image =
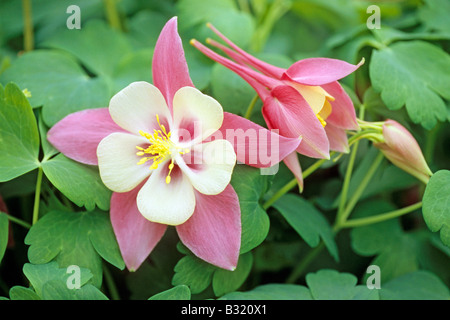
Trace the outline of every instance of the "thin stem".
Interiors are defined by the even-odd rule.
[[[120,300],[119,292],[118,291],[113,278],[107,266],[104,264],[103,268],[105,281],[109,291],[112,300]]]
[[[295,178],[290,181],[284,186],[280,189],[269,199],[262,205],[263,209],[266,210],[274,203],[285,194],[288,192],[297,185],[297,179]]]
[[[298,278],[302,276],[306,269],[310,264],[321,252],[325,246],[323,241],[321,241],[320,244],[310,251],[309,252],[302,260],[293,270],[285,282],[291,284],[296,282]]]
[[[34,203],[32,221],[32,225],[33,225],[38,221],[39,215],[39,211],[40,197],[42,181],[43,173],[43,172],[41,165],[38,169],[38,172],[36,186]]]
[[[264,203],[262,207],[266,210],[267,209],[280,198],[285,194],[288,192],[297,185],[297,179],[295,178],[291,180],[288,183],[280,189],[270,198]],[[328,159],[321,159],[317,161],[312,165],[305,170],[302,174],[303,180],[307,177],[320,167],[324,162],[328,161]]]
[[[374,174],[383,160],[384,156],[380,151],[377,156],[361,182],[349,201],[345,209],[340,216],[338,214],[337,225],[338,228],[345,223],[347,219],[354,207],[357,203]]]
[[[30,227],[32,226],[28,223],[11,215],[4,212],[0,212],[1,213],[5,215],[10,221],[22,226],[28,229],[32,228]]]
[[[119,13],[117,9],[117,0],[103,0],[104,4],[105,11],[108,22],[111,27],[119,31],[122,31],[122,26]]]
[[[350,155],[349,161],[344,178],[341,195],[338,207],[335,224],[340,223],[338,222],[342,221],[342,217],[347,199],[347,195],[349,187],[355,161],[358,147],[359,143],[358,139],[354,144],[353,148]],[[364,104],[361,104],[359,112],[359,118],[362,122],[364,117],[365,112],[365,108]]]
[[[344,210],[347,199],[347,195],[350,183],[352,173],[356,157],[359,141],[357,141],[354,145],[351,152],[348,165],[345,173],[343,185],[337,213],[336,221],[340,221],[342,215]]]
[[[359,227],[368,225],[381,222],[401,216],[414,211],[422,207],[422,202],[419,202],[412,205],[399,209],[388,212],[374,216],[368,217],[349,220],[344,223],[340,225],[340,228],[348,228]]]
[[[249,119],[255,106],[257,101],[258,101],[258,95],[255,95],[251,101],[248,107],[244,116],[247,119]]]
[[[31,0],[22,0],[22,7],[24,23],[24,28],[23,32],[24,36],[24,49],[26,52],[31,51],[34,49],[34,35],[32,17],[32,7]]]

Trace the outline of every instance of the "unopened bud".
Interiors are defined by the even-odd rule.
[[[382,151],[385,156],[396,166],[414,176],[425,183],[427,183],[432,173],[426,162],[419,145],[415,139],[409,131],[397,122],[393,120],[387,120],[383,125],[383,134],[384,142],[374,143],[375,146]]]

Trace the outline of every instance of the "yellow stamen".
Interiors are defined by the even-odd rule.
[[[172,133],[167,131],[164,125],[160,123],[159,115],[156,115],[156,119],[158,123],[160,130],[154,129],[153,134],[147,133],[141,130],[139,131],[140,135],[146,138],[151,144],[145,149],[139,146],[135,146],[139,151],[135,154],[142,157],[137,164],[140,165],[152,160],[153,162],[149,168],[151,170],[157,169],[159,165],[168,157],[172,157],[174,151],[180,154],[184,154],[190,152],[189,148],[181,151],[179,147],[177,147],[170,139]],[[174,166],[174,159],[172,158],[169,167],[169,172],[166,178],[166,183],[169,184],[171,180],[170,175]]]
[[[323,127],[325,127],[327,123],[326,122],[319,114],[316,114],[317,117]]]

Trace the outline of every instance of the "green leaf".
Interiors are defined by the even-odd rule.
[[[74,58],[67,54],[59,51],[45,50],[37,50],[21,55],[5,72],[0,75],[0,82],[14,81],[22,88],[29,90],[31,94],[30,103],[33,108],[43,106],[42,114],[45,124],[50,127],[69,114],[78,111],[89,108],[98,108],[107,106],[111,95],[111,89],[108,80],[103,77],[90,78]]]
[[[98,76],[105,76],[110,77],[113,73],[118,62],[127,54],[131,52],[131,46],[122,34],[108,26],[106,22],[99,20],[92,20],[87,23],[77,32],[65,28],[53,37],[45,41],[43,45],[49,47],[62,50],[70,53],[75,57],[89,70]]]
[[[190,300],[191,296],[191,293],[188,287],[184,285],[180,285],[175,287],[157,294],[149,298],[148,300]]]
[[[172,285],[176,286],[180,285],[184,285],[188,286],[193,294],[199,293],[206,289],[211,282],[213,274],[216,269],[213,265],[207,263],[193,256],[185,256],[177,263],[174,269],[175,273],[172,280]]]
[[[402,275],[408,273],[418,270],[419,267],[418,262],[416,242],[413,237],[403,232],[398,218],[374,224],[360,227],[352,229],[350,233],[352,249],[358,254],[364,256],[374,257],[370,264],[379,266],[381,270],[381,282],[383,283]],[[360,203],[355,209],[353,215],[356,218],[366,217],[375,215],[390,211],[395,210],[395,207],[386,202],[375,200]],[[364,278],[369,277],[366,274]]]
[[[443,243],[449,247],[450,247],[450,170],[441,170],[434,173],[427,184],[423,198],[423,206],[422,210],[424,219],[429,229],[433,232],[440,231],[440,237]]]
[[[0,265],[7,247],[9,231],[9,222],[8,218],[5,213],[0,212]]]
[[[448,12],[450,12],[450,2],[446,0],[425,0],[425,5],[420,7],[418,11],[418,16],[420,20],[424,23],[427,28],[431,30],[443,32],[445,34],[450,34],[450,22],[448,18]]]
[[[361,299],[361,296],[369,296],[370,291],[367,287],[357,286],[357,279],[353,274],[347,273],[340,273],[337,271],[324,269],[326,270],[321,270],[315,273],[310,273],[306,275],[306,280],[312,295],[315,300],[342,300]]]
[[[46,300],[109,300],[99,289],[94,286],[90,284],[85,285],[78,289],[69,289],[66,284],[66,283],[60,280],[50,280],[44,284],[43,289],[43,299]]]
[[[41,300],[41,299],[37,294],[36,292],[29,288],[27,288],[20,286],[15,286],[10,289],[9,293],[11,301],[12,300]]]
[[[108,215],[98,212],[72,212],[52,211],[43,216],[30,230],[25,239],[25,243],[29,245],[28,256],[30,262],[34,264],[44,264],[53,260],[57,261],[60,267],[67,267],[71,265],[87,268],[93,273],[93,277],[92,281],[95,286],[100,287],[102,280],[102,264],[101,257],[118,268],[123,270],[124,264],[109,219]]]
[[[111,192],[103,183],[99,175],[97,167],[89,166],[78,163],[60,154],[59,155],[47,161],[42,163],[44,173],[51,183],[67,197],[73,202],[79,206],[85,206],[88,211],[92,211],[96,206],[103,210],[109,210]]]
[[[25,275],[30,282],[36,293],[39,297],[43,297],[43,287],[48,281],[55,280],[62,280],[66,284],[67,278],[71,275],[67,273],[67,268],[59,268],[58,263],[54,261],[46,264],[35,265],[35,264],[26,263],[23,268],[23,271]],[[80,268],[80,286],[82,286],[88,282],[93,276],[90,270],[84,268]]]
[[[400,277],[396,278],[381,286],[380,295],[382,300],[450,300],[450,294],[449,290],[435,274],[425,271],[417,271],[406,274]]]
[[[244,283],[248,276],[251,270],[253,263],[253,255],[249,252],[242,255],[240,255],[237,267],[234,271],[232,271],[221,269],[216,270],[213,276],[212,283],[214,294],[219,297],[225,294],[236,290]]]
[[[370,64],[370,77],[372,81],[373,88],[381,93],[382,99],[390,110],[396,110],[405,105],[409,116],[414,123],[420,124],[427,129],[433,128],[438,121],[445,121],[447,117],[446,103],[441,98],[450,99],[450,92],[447,87],[450,82],[450,56],[440,48],[429,43],[421,41],[408,41],[396,43],[388,47],[373,52]]]
[[[304,199],[294,194],[286,194],[273,204],[273,207],[278,210],[295,231],[302,237],[309,246],[316,247],[319,243],[321,237],[328,250],[335,260],[339,262],[339,256],[332,229],[327,221],[319,211],[310,203]]]
[[[39,134],[35,117],[27,99],[17,85],[9,82],[4,89],[0,84],[0,182],[8,181],[35,169],[39,166]]]
[[[259,201],[262,195],[267,189],[269,181],[269,176],[262,175],[259,169],[249,167],[242,165],[237,165],[234,170],[231,182],[238,196],[241,210],[241,221],[242,229],[240,254],[242,254],[251,250],[259,245],[267,236],[269,230],[270,222],[267,214],[260,204]]]
[[[235,292],[229,293],[221,297],[219,300],[313,300],[310,291],[305,287],[300,285],[286,284],[265,284],[257,287],[250,291],[244,292]]]

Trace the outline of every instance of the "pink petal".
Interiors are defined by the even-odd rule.
[[[194,86],[190,77],[181,39],[177,31],[177,16],[168,21],[162,30],[156,44],[154,51],[152,64],[153,80],[153,84],[161,91],[165,98],[170,110],[172,111],[172,102],[174,94],[179,89],[186,86]]]
[[[136,202],[137,194],[142,185],[126,193],[113,193],[111,200],[111,221],[119,246],[122,256],[127,267],[130,271],[134,271],[138,269],[142,263],[148,256],[162,237],[166,229],[166,225],[159,224],[148,221],[142,216],[138,210]]]
[[[310,58],[308,59],[300,60],[287,69],[283,76],[283,80],[291,80],[305,85],[318,86],[336,81],[350,74],[359,68],[364,62],[364,59],[357,65],[353,65],[341,60],[326,58]]]
[[[266,88],[271,88],[281,84],[281,82],[277,79],[269,77],[258,72],[246,66],[241,65],[235,62],[223,57],[195,40],[191,40],[191,44],[195,47],[200,51],[213,60],[221,64],[234,72],[240,76],[251,85],[262,99],[263,99],[267,96],[267,92]]]
[[[330,115],[326,120],[326,122],[340,128],[350,130],[358,130],[359,127],[357,123],[354,105],[351,99],[339,83],[336,81],[331,83],[320,86],[325,90],[332,96],[336,99],[330,102],[332,107],[332,111]]]
[[[206,195],[196,192],[196,207],[194,213],[190,219],[183,224],[176,227],[180,240],[197,256],[201,259],[216,266],[229,270],[235,270],[238,261],[241,238],[241,221],[239,201],[237,195],[231,185],[228,185],[224,191],[217,195]]]
[[[269,64],[265,62],[260,60],[249,54],[240,48],[227,38],[214,27],[210,24],[206,25],[222,39],[231,47],[237,52],[241,60],[243,60],[258,70],[266,74],[275,78],[280,79],[286,70]],[[225,52],[231,57],[237,61],[234,57],[233,51],[224,47],[211,39],[208,43],[219,48]]]
[[[286,165],[289,169],[294,175],[297,180],[297,182],[299,186],[300,192],[302,191],[304,186],[303,179],[302,171],[298,157],[297,152],[293,152],[289,155],[283,160]]]
[[[89,109],[70,114],[57,123],[48,131],[47,138],[52,145],[66,156],[76,161],[90,165],[98,165],[97,154],[97,147],[101,140],[110,134],[116,132],[125,132],[122,128],[117,125],[111,118],[107,108],[102,108],[98,109]]]
[[[341,128],[337,127],[330,123],[329,123],[325,126],[325,130],[327,134],[330,145],[330,150],[336,151],[344,153],[348,153],[349,151],[348,139],[347,138],[346,130]]]
[[[311,108],[297,90],[290,86],[278,86],[271,91],[271,96],[264,101],[263,110],[263,115],[269,128],[274,128],[279,129],[280,134],[286,137],[297,138],[302,138],[302,141],[296,150],[300,153],[313,158],[325,158],[329,159],[329,144],[325,130]]]
[[[237,156],[238,161],[254,167],[263,168],[272,166],[278,163],[297,148],[300,143],[301,139],[297,138],[290,138],[279,135],[275,130],[269,130],[244,118],[224,111],[224,120],[219,131],[223,139],[228,140],[233,146]]]

